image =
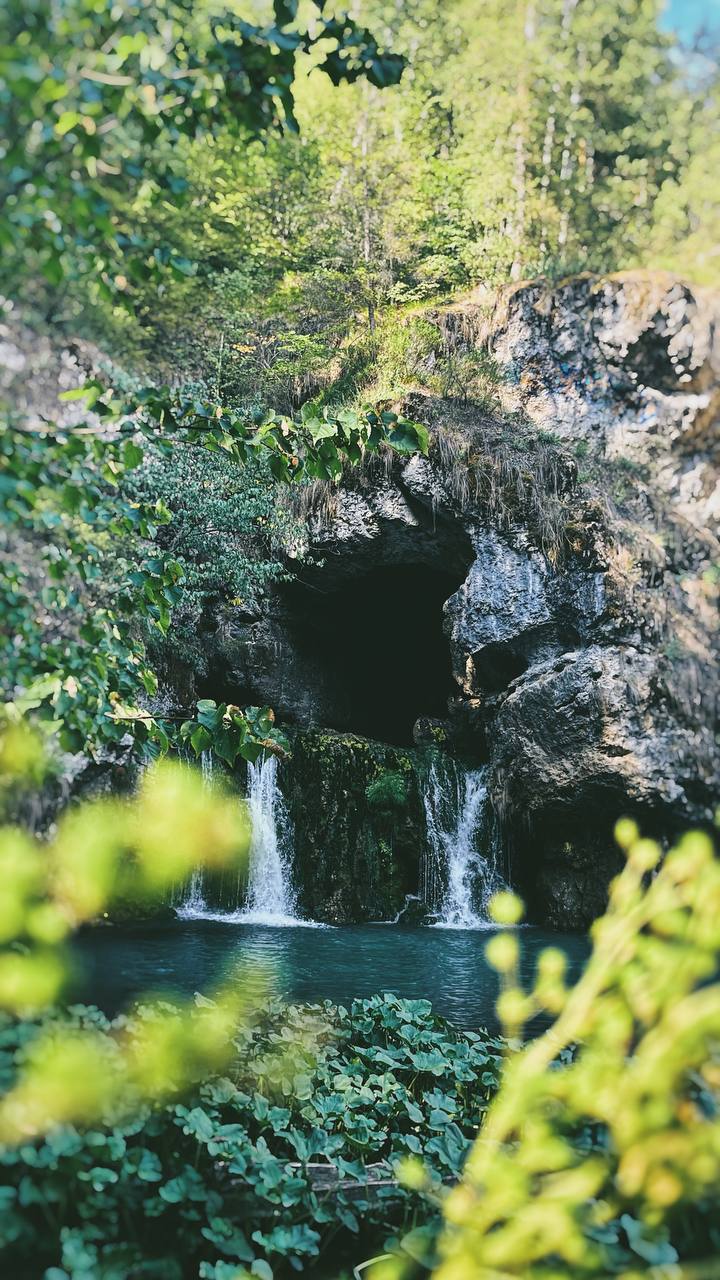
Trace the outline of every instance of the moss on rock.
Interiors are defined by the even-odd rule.
[[[420,862],[425,844],[425,821],[418,782],[421,752],[395,747],[353,735],[322,731],[307,731],[294,736],[292,759],[283,768],[283,786],[295,827],[295,876],[300,906],[305,915],[335,923],[369,920],[393,919],[402,909],[407,895],[417,892]]]

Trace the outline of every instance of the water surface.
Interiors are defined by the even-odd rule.
[[[494,1012],[498,979],[485,960],[484,947],[495,930],[359,925],[336,928],[278,927],[246,923],[188,919],[167,925],[128,929],[100,927],[83,933],[74,947],[79,970],[73,997],[92,1002],[114,1015],[142,993],[170,995],[210,994],[239,963],[249,972],[269,971],[276,995],[295,1001],[330,1000],[343,1003],[387,991],[404,998],[431,1000],[435,1012],[466,1029],[497,1028]],[[590,948],[585,936],[551,933],[528,926],[517,931],[521,947],[521,972],[525,985],[531,982],[538,952],[550,944],[566,952],[571,977],[579,975]]]

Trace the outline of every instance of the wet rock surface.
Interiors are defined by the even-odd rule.
[[[418,783],[418,754],[359,737],[320,730],[294,734],[292,758],[283,771],[282,784],[294,828],[294,877],[301,915],[334,924],[362,921],[417,923],[427,913],[417,896],[419,862],[426,839],[425,822]],[[402,781],[398,802],[391,805],[374,802],[370,786],[390,774]]]

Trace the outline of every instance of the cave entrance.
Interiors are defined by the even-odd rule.
[[[328,593],[317,588],[296,589],[303,597],[304,633],[301,643],[334,691],[330,714],[324,718],[329,727],[400,745],[411,744],[413,725],[419,716],[446,717],[448,698],[454,691],[448,642],[443,632],[443,603],[455,592],[466,576],[418,565],[378,567]],[[301,603],[293,591],[296,607]]]

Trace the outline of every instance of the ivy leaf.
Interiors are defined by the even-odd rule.
[[[321,440],[334,438],[337,433],[337,428],[335,424],[324,421],[318,418],[308,420],[305,425],[315,445]]]
[[[223,723],[224,707],[218,707],[214,701],[207,699],[203,699],[197,702],[197,719],[200,725],[205,727],[214,736]]]
[[[405,1233],[400,1240],[400,1248],[415,1261],[425,1266],[429,1265],[429,1259],[433,1251],[435,1232],[431,1226],[422,1226]]]
[[[213,738],[210,732],[200,723],[190,736],[190,741],[196,755],[199,756],[213,745]]]
[[[211,1218],[208,1227],[201,1228],[201,1234],[218,1248],[221,1252],[244,1262],[252,1262],[255,1256],[254,1251],[249,1244],[243,1232],[232,1224],[229,1220],[221,1218]]]
[[[173,255],[170,260],[169,265],[172,272],[181,277],[187,277],[194,276],[197,272],[198,267],[196,263],[186,258]]]
[[[140,465],[144,458],[144,452],[142,448],[132,440],[128,440],[123,444],[122,455],[122,462],[126,469],[133,469]]]
[[[620,1219],[620,1224],[626,1232],[630,1249],[638,1256],[654,1266],[674,1263],[679,1260],[678,1252],[669,1242],[666,1237],[648,1238],[648,1229],[645,1224],[633,1218],[627,1214],[623,1214]]]
[[[419,451],[426,455],[429,447],[429,431],[423,426],[405,419],[401,419],[387,431],[387,443],[398,452],[411,454]]]

